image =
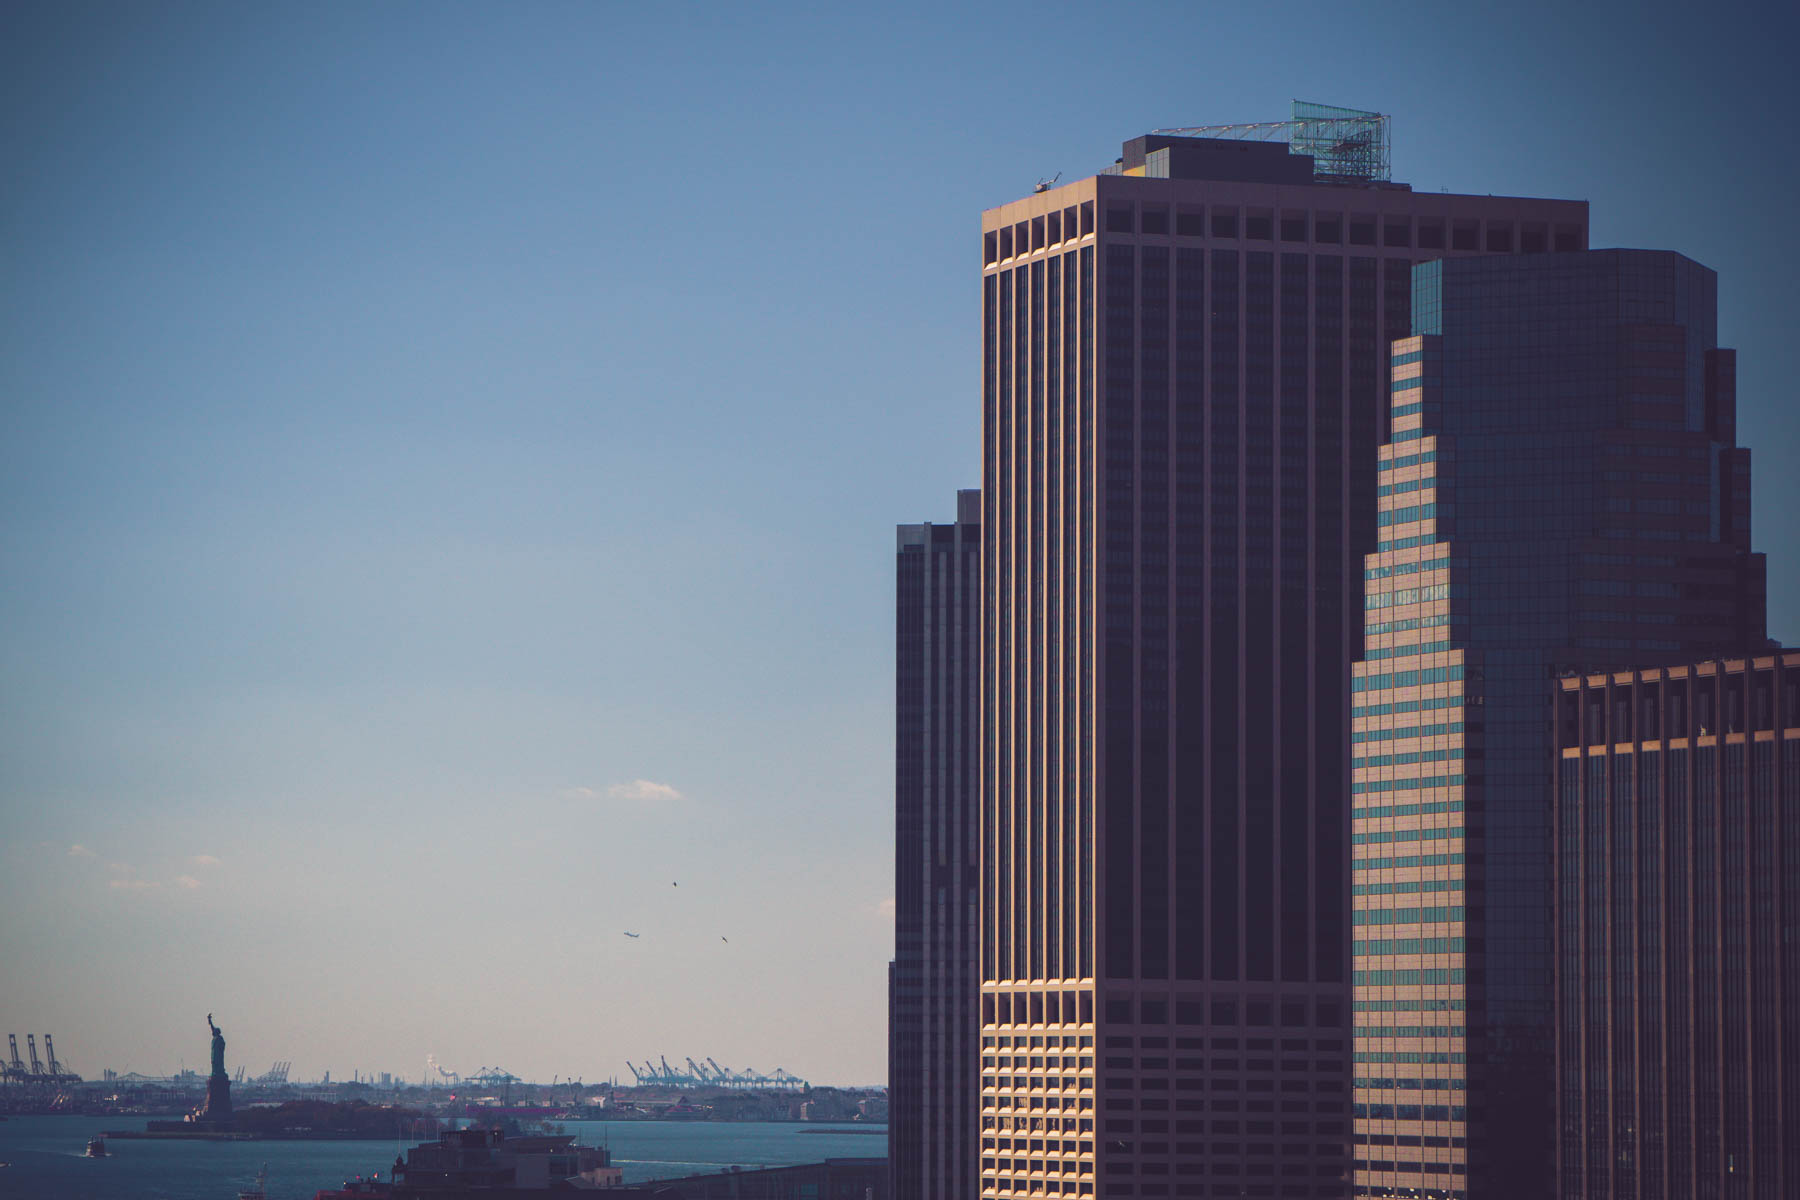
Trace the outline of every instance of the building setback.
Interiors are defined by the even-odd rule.
[[[980,617],[980,493],[959,491],[955,524],[901,525],[897,530],[895,956],[890,968],[889,1071],[889,1158],[893,1195],[911,1200],[968,1200],[975,1194],[978,1078],[976,885],[978,856],[977,804],[978,756],[977,694]]]
[[[1560,1194],[1568,1200],[1674,1200],[1679,1197],[1735,1197],[1769,1200],[1800,1194],[1800,856],[1800,651],[1564,679],[1558,706],[1556,811],[1557,1111]]]
[[[1489,253],[1511,256],[1586,246],[1585,203],[1420,193],[1371,173],[1352,178],[1284,145],[1155,134],[1129,142],[1112,171],[986,211],[982,224],[983,397],[982,1196],[1343,1196],[1349,1192],[1349,666],[1361,654],[1361,556],[1376,549],[1376,449],[1387,436],[1388,341],[1410,331],[1413,263]]]
[[[1414,268],[1413,336],[1393,343],[1391,433],[1379,456],[1379,542],[1365,561],[1365,650],[1351,682],[1357,1195],[1506,1199],[1554,1194],[1552,964],[1550,909],[1552,706],[1556,673],[1706,657],[1764,645],[1763,558],[1750,552],[1749,452],[1735,447],[1734,352],[1717,348],[1714,272],[1674,253],[1612,249],[1576,254],[1449,260]]]

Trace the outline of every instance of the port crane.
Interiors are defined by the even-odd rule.
[[[639,1086],[694,1087],[709,1086],[744,1090],[763,1089],[798,1091],[807,1088],[806,1081],[779,1068],[769,1075],[753,1069],[735,1071],[724,1067],[711,1057],[696,1061],[692,1056],[685,1058],[686,1073],[671,1067],[665,1055],[655,1060],[646,1059],[641,1068],[628,1060],[627,1066]]]
[[[24,1063],[20,1057],[17,1042],[16,1034],[9,1034],[10,1060],[4,1064],[3,1072],[6,1079],[11,1080],[24,1080],[28,1074]]]
[[[56,1055],[52,1034],[44,1034],[45,1057],[40,1057],[35,1034],[27,1034],[28,1063],[20,1057],[16,1034],[8,1034],[9,1058],[0,1063],[0,1077],[8,1082],[61,1085],[81,1082],[81,1077],[68,1069]]]
[[[291,1061],[276,1061],[268,1072],[255,1078],[252,1082],[261,1085],[274,1086],[286,1084],[288,1080],[288,1074],[292,1064]]]
[[[522,1082],[518,1077],[502,1069],[489,1067],[483,1067],[474,1075],[467,1077],[462,1081],[477,1087],[503,1087]]]

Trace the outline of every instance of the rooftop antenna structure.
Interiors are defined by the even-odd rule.
[[[1061,173],[1059,170],[1054,176],[1047,179],[1040,177],[1037,182],[1034,188],[1034,194],[1040,194],[1049,190],[1057,184],[1060,179]]]
[[[1391,118],[1385,114],[1296,100],[1292,101],[1292,118],[1288,121],[1157,129],[1154,135],[1211,138],[1243,141],[1286,142],[1292,153],[1313,156],[1315,179],[1360,185],[1391,179],[1389,124]]]

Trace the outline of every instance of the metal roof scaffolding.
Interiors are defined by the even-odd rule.
[[[1216,138],[1245,141],[1286,141],[1292,152],[1313,156],[1315,179],[1359,184],[1390,179],[1389,115],[1295,100],[1292,104],[1292,120],[1278,122],[1157,129],[1155,135]]]

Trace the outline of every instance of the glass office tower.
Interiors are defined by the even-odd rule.
[[[981,1195],[1341,1197],[1350,1191],[1349,672],[1361,652],[1361,557],[1377,548],[1376,449],[1388,435],[1388,343],[1411,329],[1411,273],[1417,261],[1496,254],[1512,260],[1586,245],[1587,206],[1578,202],[1424,193],[1274,144],[1156,134],[1129,142],[1113,170],[992,209],[983,215],[982,1076]]]
[[[1432,262],[1414,269],[1414,336],[1393,343],[1391,431],[1379,454],[1379,541],[1365,560],[1365,650],[1354,670],[1351,701],[1357,1195],[1488,1199],[1553,1195],[1550,873],[1551,709],[1556,674],[1741,651],[1763,644],[1763,557],[1750,552],[1749,452],[1735,447],[1734,352],[1716,348],[1714,272],[1671,252],[1610,251]]]
[[[976,880],[978,858],[977,790],[979,753],[977,703],[980,615],[980,492],[958,491],[955,523],[903,525],[897,529],[895,957],[890,967],[889,1058],[889,1165],[892,1196],[921,1200],[969,1200],[975,1194],[978,1085]]]

